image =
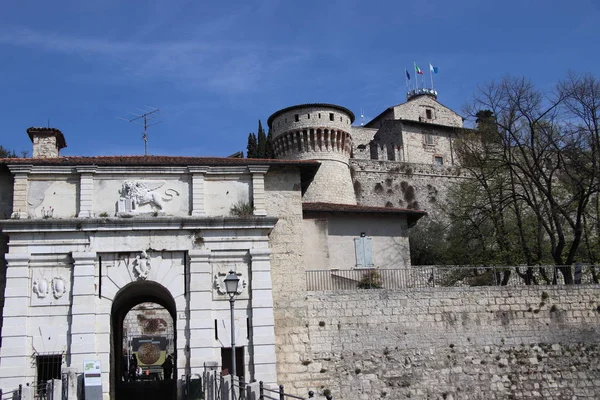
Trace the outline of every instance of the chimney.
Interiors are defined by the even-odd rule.
[[[33,144],[33,158],[56,158],[60,156],[60,149],[67,147],[63,133],[58,129],[54,128],[32,127],[26,130]]]

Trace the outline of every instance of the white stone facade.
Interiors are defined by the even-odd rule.
[[[6,260],[2,337],[0,352],[0,387],[9,388],[36,380],[36,354],[63,354],[63,367],[81,372],[85,360],[99,360],[103,366],[102,383],[105,399],[114,397],[115,383],[120,377],[119,335],[113,330],[121,323],[130,298],[157,302],[173,313],[176,339],[176,376],[202,374],[206,362],[221,365],[221,348],[231,346],[228,296],[222,292],[222,281],[230,269],[240,276],[240,292],[236,302],[236,347],[244,347],[244,377],[273,383],[277,381],[269,234],[278,220],[265,215],[265,181],[270,166],[236,162],[232,165],[183,166],[93,165],[55,166],[33,159],[29,165],[9,165],[9,170],[14,171],[14,185],[2,186],[24,194],[13,195],[13,206],[24,212],[11,212],[13,218],[2,221],[2,233],[9,238]],[[254,216],[229,217],[229,209],[235,202],[255,203]],[[298,164],[290,163],[290,176],[298,175]]]

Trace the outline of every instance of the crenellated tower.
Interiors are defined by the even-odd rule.
[[[271,115],[267,121],[272,133],[274,150],[276,158],[283,159],[298,160],[311,159],[319,161],[321,165],[313,181],[304,196],[304,202],[319,202],[349,204],[357,204],[349,168],[349,160],[352,150],[352,138],[350,133],[355,117],[351,111],[343,107],[331,104],[316,103],[292,106],[278,111]]]

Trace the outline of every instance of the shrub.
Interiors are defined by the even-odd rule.
[[[361,289],[370,289],[374,288],[377,289],[383,287],[382,282],[381,275],[375,270],[371,270],[364,273],[359,282],[357,287]]]
[[[230,213],[232,216],[241,217],[248,217],[253,215],[254,211],[254,207],[251,203],[242,201],[239,201],[230,207]]]

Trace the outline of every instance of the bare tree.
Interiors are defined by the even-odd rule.
[[[467,135],[458,148],[466,168],[470,170],[483,195],[479,204],[469,205],[473,208],[485,209],[494,227],[497,247],[507,263],[513,261],[517,252],[529,266],[540,262],[547,252],[555,264],[559,266],[566,283],[572,283],[571,269],[563,266],[572,264],[576,259],[585,232],[587,243],[597,244],[600,229],[598,213],[589,212],[590,200],[596,207],[599,188],[600,138],[599,127],[600,83],[593,76],[572,74],[559,84],[553,93],[544,93],[535,88],[532,83],[523,78],[508,78],[481,86],[468,112],[480,121],[475,137]],[[586,216],[595,221],[596,227],[592,231],[585,226]],[[533,276],[527,273],[524,277],[529,282]]]

